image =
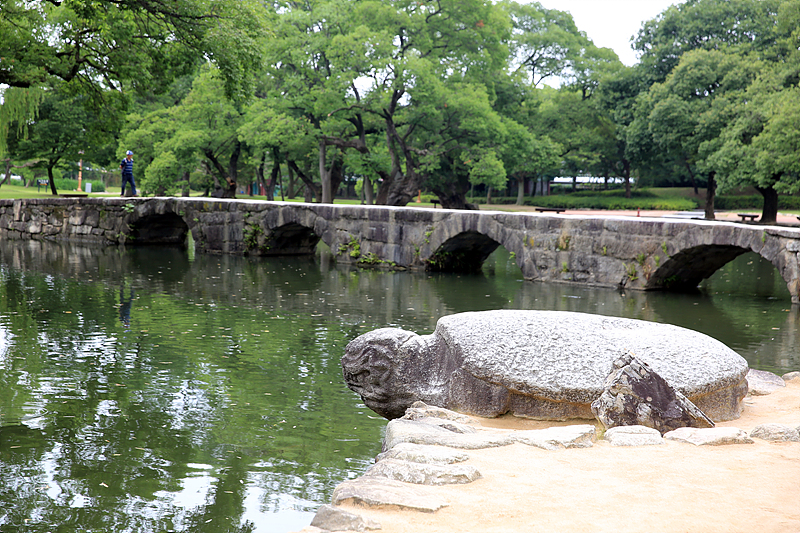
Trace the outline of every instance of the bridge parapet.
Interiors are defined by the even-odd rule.
[[[513,256],[525,279],[649,290],[693,287],[736,256],[752,250],[773,263],[788,285],[794,303],[800,303],[800,228],[696,220],[564,215],[324,204],[197,198],[57,198],[22,200],[0,200],[0,237],[7,239],[48,239],[112,245],[183,243],[190,232],[198,251],[213,254],[291,255],[312,253],[320,240],[330,247],[338,261],[366,267],[442,270],[476,269],[497,246],[504,246]]]

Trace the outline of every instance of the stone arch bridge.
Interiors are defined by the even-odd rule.
[[[799,228],[682,219],[563,215],[323,204],[194,198],[55,198],[51,199],[0,200],[0,238],[63,240],[102,244],[184,244],[190,233],[198,252],[225,254],[281,255],[312,254],[320,240],[330,247],[338,261],[366,267],[452,271],[477,269],[498,246],[504,246],[515,259],[525,279],[647,290],[692,288],[738,255],[752,251],[771,261],[786,282],[794,303],[800,303]]]

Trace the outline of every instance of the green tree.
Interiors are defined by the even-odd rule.
[[[613,52],[607,49],[601,50],[595,47],[583,32],[579,31],[570,13],[552,9],[545,9],[539,2],[521,3],[510,1],[502,4],[511,19],[512,31],[509,39],[510,65],[513,72],[523,73],[533,86],[537,86],[545,80],[555,78],[569,79],[582,77],[590,62],[603,58],[618,60]]]
[[[789,69],[788,79],[785,70],[768,74],[749,87],[733,121],[724,129],[717,140],[702,147],[709,168],[717,173],[722,191],[743,186],[753,186],[765,198],[760,221],[766,223],[776,222],[777,217],[779,193],[796,193],[800,188],[800,139],[797,127],[800,120],[800,90],[797,83],[797,70]]]
[[[745,91],[763,68],[763,64],[754,58],[713,50],[698,49],[685,53],[678,64],[663,83],[657,83],[638,98],[633,129],[646,129],[650,136],[640,136],[648,143],[651,139],[661,152],[682,165],[695,184],[695,175],[701,172],[706,174],[707,192],[705,215],[707,219],[714,219],[715,169],[704,164],[703,155],[709,143],[714,143],[721,132],[734,117],[739,104],[743,99]]]
[[[206,58],[217,64],[222,72],[230,95],[238,95],[246,92],[259,61],[258,44],[264,35],[266,11],[257,2],[221,0],[210,4],[191,0],[174,0],[168,4],[143,0],[124,0],[101,2],[82,0],[63,2],[43,0],[0,0],[0,50],[4,51],[0,65],[0,84],[22,88],[46,86],[54,79],[82,85],[87,94],[100,94],[109,89],[121,90],[130,87],[152,93],[154,85],[165,87],[177,73],[190,71]]]
[[[678,64],[683,54],[693,49],[715,50],[732,49],[742,54],[756,54],[766,58],[774,57],[779,50],[775,48],[777,33],[777,22],[779,10],[784,0],[688,0],[670,7],[657,17],[645,23],[633,42],[633,48],[641,53],[640,63],[653,82],[662,82]]]
[[[76,162],[80,159],[88,160],[105,159],[104,149],[109,138],[107,129],[108,125],[102,116],[98,115],[85,97],[66,95],[56,87],[46,91],[38,107],[37,120],[29,125],[26,131],[12,125],[8,148],[11,156],[16,160],[34,162],[33,166],[46,169],[53,196],[58,194],[55,182],[54,170],[57,166],[66,162]]]
[[[441,165],[447,166],[459,160],[458,153],[465,148],[492,141],[484,136],[500,123],[492,108],[483,81],[502,71],[506,53],[502,43],[508,27],[507,16],[490,3],[480,0],[469,0],[457,3],[421,2],[404,0],[390,5],[375,2],[360,14],[371,29],[385,36],[389,47],[377,67],[364,79],[367,85],[362,105],[366,113],[380,118],[386,137],[386,145],[391,158],[391,166],[380,170],[381,181],[377,196],[378,204],[405,205],[427,183],[438,194],[444,206],[464,208],[466,188],[460,180],[447,182],[448,173],[435,170]]]
[[[129,117],[129,128],[125,131],[118,150],[118,156],[131,148],[137,155],[137,162],[144,171],[144,179],[141,184],[142,190],[163,194],[173,189],[179,181],[188,181],[188,176],[200,166],[210,178],[214,197],[235,198],[236,187],[244,145],[239,139],[237,130],[243,119],[243,114],[235,103],[226,98],[223,83],[215,69],[210,68],[202,71],[194,80],[191,91],[180,103],[167,109],[159,109],[143,115],[134,114]]]

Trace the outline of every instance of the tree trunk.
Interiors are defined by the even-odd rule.
[[[452,184],[446,185],[447,189],[435,188],[433,190],[440,202],[443,208],[449,209],[470,210],[476,210],[479,208],[475,205],[467,202],[466,197],[466,190],[461,188],[455,183],[450,183]]]
[[[631,198],[630,173],[630,163],[627,159],[623,159],[623,176],[625,187],[625,198]]]
[[[295,182],[295,174],[291,166],[287,163],[287,170],[288,178],[287,191],[287,197],[292,200],[297,194],[298,191]]]
[[[326,167],[326,145],[324,139],[320,139],[319,146],[319,171],[321,182],[321,191],[322,195],[321,199],[321,203],[333,203],[330,175]]]
[[[367,205],[374,205],[374,194],[373,185],[370,179],[364,176],[363,180],[362,189],[364,193],[365,197],[365,201]]]
[[[517,177],[518,190],[517,193],[516,205],[523,205],[524,203],[526,178],[523,176]]]
[[[7,159],[6,162],[6,168],[3,180],[1,181],[0,182],[0,186],[4,185],[5,184],[10,180],[12,164],[11,159]]]
[[[320,197],[321,189],[320,185],[314,183],[310,177],[298,167],[295,161],[290,160],[286,162],[294,172],[303,182],[306,186],[304,194],[304,198],[306,202],[311,202],[315,196],[318,200]]]
[[[52,194],[55,196],[58,196],[58,192],[54,181],[53,172],[54,163],[48,164],[47,169],[48,178]]]
[[[760,223],[774,223],[777,221],[778,205],[778,192],[771,186],[764,188],[756,186],[756,190],[763,196],[764,201]]]
[[[215,189],[210,196],[217,198],[235,198],[236,189],[236,183],[228,174],[226,169],[219,161],[214,153],[209,149],[204,149],[204,154],[216,172],[211,173],[215,185]],[[220,178],[226,183],[223,185],[219,178]]]
[[[710,220],[715,220],[714,205],[715,193],[716,189],[715,174],[714,170],[708,174],[708,184],[706,193],[705,214],[705,219]]]
[[[254,195],[261,195],[261,191],[266,189],[266,184],[264,176],[264,167],[266,163],[266,153],[264,153],[258,165],[256,165],[256,183],[258,190]],[[266,199],[270,200],[269,195]]]
[[[684,163],[688,173],[689,173],[690,180],[694,191],[695,196],[699,195],[698,186],[697,186],[695,178],[694,173],[691,168],[691,167],[686,159],[684,159]]]
[[[270,201],[274,201],[275,197],[274,193],[276,184],[278,180],[279,176],[280,169],[280,165],[274,161],[273,162],[269,181],[266,186],[267,198]]]
[[[336,194],[340,186],[344,179],[344,164],[343,153],[337,152],[334,157],[329,172],[329,184],[331,191],[331,203],[333,203]]]

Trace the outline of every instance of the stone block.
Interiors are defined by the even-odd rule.
[[[633,425],[635,426],[619,426],[608,429],[604,435],[604,439],[609,442],[612,446],[643,446],[660,445],[665,444],[660,432],[652,428]]]
[[[669,432],[664,435],[664,439],[693,444],[699,446],[713,446],[735,444],[752,444],[754,441],[748,436],[746,432],[738,428],[730,427],[700,428],[695,428],[683,427]]]
[[[605,389],[599,398],[590,404],[593,412],[606,428],[621,426],[641,425],[656,429],[662,434],[681,427],[713,427],[714,423],[698,408],[645,363],[627,353],[614,362],[615,369],[606,380]]]
[[[796,428],[784,424],[772,423],[767,423],[755,427],[750,433],[750,437],[775,442],[800,442],[800,434]]]
[[[346,481],[335,487],[332,499],[333,505],[337,505],[349,500],[355,503],[372,507],[395,506],[405,509],[426,512],[434,512],[449,505],[448,501],[436,495],[433,488],[419,485],[415,485],[378,477],[362,477]]]

